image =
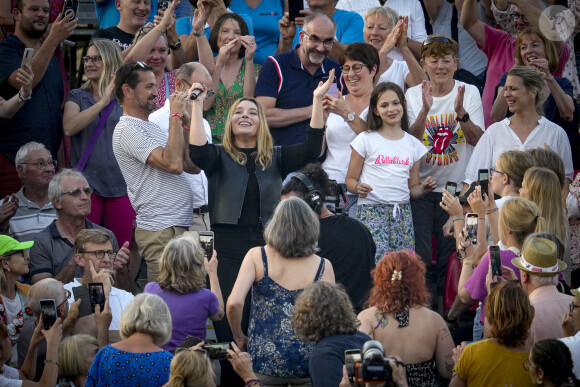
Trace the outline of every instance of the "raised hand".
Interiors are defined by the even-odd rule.
[[[253,61],[254,57],[257,47],[254,36],[246,35],[245,36],[241,36],[239,40],[243,47],[245,47],[245,60],[248,61]]]
[[[323,99],[326,93],[327,93],[331,86],[334,81],[335,73],[335,69],[331,69],[328,74],[328,79],[324,82],[320,81],[318,87],[314,90],[313,94],[313,98],[322,102]]]
[[[409,47],[408,46],[408,40],[407,36],[408,32],[408,16],[404,16],[406,17],[400,17],[400,19],[399,23],[401,23],[401,31],[399,35],[399,39],[397,40],[397,44],[401,49]]]
[[[463,117],[467,112],[464,108],[464,101],[465,85],[461,85],[458,87],[458,91],[456,99],[455,98],[454,108],[457,115]]]
[[[211,5],[205,6],[201,0],[198,0],[197,4],[197,8],[194,12],[194,16],[192,22],[192,32],[201,31],[205,30],[205,25],[210,15],[212,9]]]
[[[295,21],[289,21],[289,12],[286,12],[279,22],[278,25],[282,40],[293,40],[297,30]]]
[[[25,64],[23,68],[18,69],[16,73],[16,81],[21,84],[22,92],[22,97],[26,98],[26,97],[30,96],[32,89],[33,77],[34,79],[33,71],[31,65]]]
[[[62,14],[59,14],[53,23],[51,28],[47,39],[53,39],[57,42],[60,43],[72,35],[76,29],[78,20],[75,15],[74,19],[70,20],[68,15],[64,18]]]
[[[423,109],[427,112],[429,112],[433,104],[433,91],[432,87],[429,83],[428,81],[424,80],[422,83],[422,97]]]
[[[397,43],[398,42],[402,31],[402,27],[403,21],[399,20],[395,26],[388,35],[383,44],[381,48],[381,54],[388,54],[392,49],[396,47]]]
[[[0,207],[0,225],[7,222],[15,215],[17,211],[19,206],[19,202],[17,197],[13,194],[11,195],[7,195],[4,199],[3,203]]]
[[[115,257],[114,266],[115,271],[123,270],[127,268],[130,260],[130,252],[129,248],[130,244],[127,240],[120,249]]]
[[[170,114],[176,113],[182,115],[185,109],[187,101],[189,97],[189,93],[180,91],[175,91],[170,97]]]

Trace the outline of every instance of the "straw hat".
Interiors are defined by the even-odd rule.
[[[565,270],[567,267],[566,263],[558,258],[556,244],[550,240],[543,238],[535,237],[525,244],[521,256],[512,259],[512,264],[521,270],[538,276],[542,276],[546,277],[553,276]]]
[[[572,295],[573,295],[578,298],[580,298],[580,286],[579,288],[573,289],[571,289],[571,291]]]

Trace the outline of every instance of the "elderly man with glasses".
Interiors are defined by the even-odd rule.
[[[38,233],[34,239],[35,243],[31,250],[30,269],[31,280],[33,284],[44,278],[52,277],[64,283],[72,282],[73,278],[82,276],[81,268],[73,258],[73,247],[77,236],[83,229],[102,229],[111,235],[112,244],[115,251],[120,250],[117,241],[112,232],[90,222],[87,218],[91,210],[91,194],[93,190],[80,172],[69,169],[64,169],[54,176],[48,187],[48,196],[58,214],[58,218],[48,226]],[[122,272],[128,270],[126,265],[129,255],[126,244],[117,256],[116,269]],[[123,283],[123,288],[129,288],[127,283]]]
[[[15,160],[17,172],[23,186],[18,192],[5,197],[0,206],[0,233],[8,235],[21,242],[32,240],[36,234],[53,222],[57,217],[56,210],[48,197],[48,186],[55,173],[56,162],[44,144],[36,142],[29,142],[21,147],[16,154]]]

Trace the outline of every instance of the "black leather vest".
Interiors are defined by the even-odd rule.
[[[216,145],[218,168],[208,180],[209,189],[208,193],[209,209],[211,224],[237,224],[241,214],[249,176],[246,167],[235,162],[227,153],[222,145]],[[260,192],[260,217],[262,225],[266,224],[280,200],[280,192],[282,187],[281,164],[281,147],[275,145],[273,155],[272,164],[265,171],[257,164],[255,170]]]

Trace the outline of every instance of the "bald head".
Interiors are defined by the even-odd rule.
[[[209,72],[205,66],[197,62],[189,62],[182,65],[178,70],[176,74],[177,80],[185,81],[187,82],[180,82],[182,85],[181,90],[188,90],[191,84],[196,83],[203,83],[207,88],[211,87],[212,80],[211,76]]]
[[[65,290],[62,284],[57,280],[53,278],[45,278],[34,284],[30,289],[28,295],[28,305],[37,319],[40,314],[40,299],[55,299],[55,305],[59,305],[65,301]]]

